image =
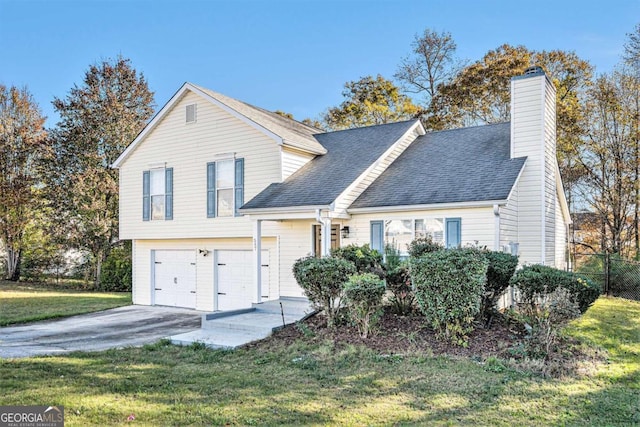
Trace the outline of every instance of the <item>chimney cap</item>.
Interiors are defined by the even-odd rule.
[[[514,76],[511,80],[517,80],[540,76],[545,76],[546,78],[546,74],[544,70],[541,66],[531,66],[527,68],[526,68],[523,74],[518,76]],[[548,76],[547,79],[548,81]]]
[[[524,75],[544,75],[545,73],[544,69],[540,66],[539,66],[535,65],[537,66],[532,66],[527,68],[524,73]]]

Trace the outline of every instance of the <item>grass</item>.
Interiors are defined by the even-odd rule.
[[[79,291],[73,291],[38,285],[0,281],[0,326],[22,323],[68,316],[104,310],[131,304],[131,293],[106,293]]]
[[[306,337],[289,346],[275,338],[255,347],[233,351],[209,350],[200,345],[176,347],[164,341],[143,347],[94,353],[76,353],[59,357],[0,360],[0,405],[65,405],[66,426],[126,424],[129,416],[136,417],[130,424],[149,425],[486,425],[494,426],[635,425],[640,423],[640,336],[640,303],[602,297],[568,332],[593,346],[600,346],[609,353],[608,363],[599,366],[593,375],[545,379],[496,358],[480,361],[431,356],[423,354],[392,355],[378,354],[364,347],[336,347],[333,343]]]

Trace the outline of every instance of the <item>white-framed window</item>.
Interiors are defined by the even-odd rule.
[[[227,157],[216,161],[207,163],[207,218],[223,217],[240,216],[239,209],[244,203],[244,158]]]
[[[143,207],[142,211],[143,215],[143,221],[156,220],[173,220],[173,168],[169,167],[161,167],[143,171]]]
[[[384,221],[384,244],[395,248],[401,256],[408,256],[408,246],[415,238],[431,236],[433,241],[445,245],[445,240],[444,225],[445,221],[444,218],[422,218],[418,219],[396,219]]]
[[[223,217],[234,216],[234,159],[216,161],[216,217]]]
[[[150,170],[150,187],[151,209],[151,220],[165,220],[165,197],[166,193],[165,178],[165,168],[160,169],[154,169]]]

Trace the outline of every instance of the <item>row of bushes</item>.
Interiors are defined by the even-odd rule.
[[[328,259],[306,258],[298,260],[294,266],[294,275],[312,303],[327,314],[328,326],[334,326],[343,306],[363,336],[367,335],[381,314],[382,300],[386,290],[391,291],[390,301],[397,313],[408,314],[417,305],[427,322],[440,337],[465,346],[468,334],[480,320],[488,325],[497,312],[496,304],[510,284],[518,289],[522,308],[513,317],[520,321],[534,334],[540,318],[544,317],[545,321],[557,324],[558,313],[564,313],[563,319],[570,318],[570,314],[584,312],[599,295],[599,288],[586,280],[553,268],[539,265],[526,266],[516,272],[518,258],[509,254],[476,248],[446,249],[428,239],[415,239],[409,246],[410,259],[402,263],[397,251],[387,250],[385,264],[379,252],[371,250],[368,246],[349,246],[335,250]],[[575,310],[559,309],[562,305],[575,304]]]

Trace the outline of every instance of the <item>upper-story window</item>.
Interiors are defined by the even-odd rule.
[[[169,220],[173,219],[173,168],[158,168],[149,170],[143,172],[143,221],[156,220]]]
[[[221,217],[240,216],[238,210],[244,203],[244,159],[240,158],[229,158],[207,163],[207,217]]]

